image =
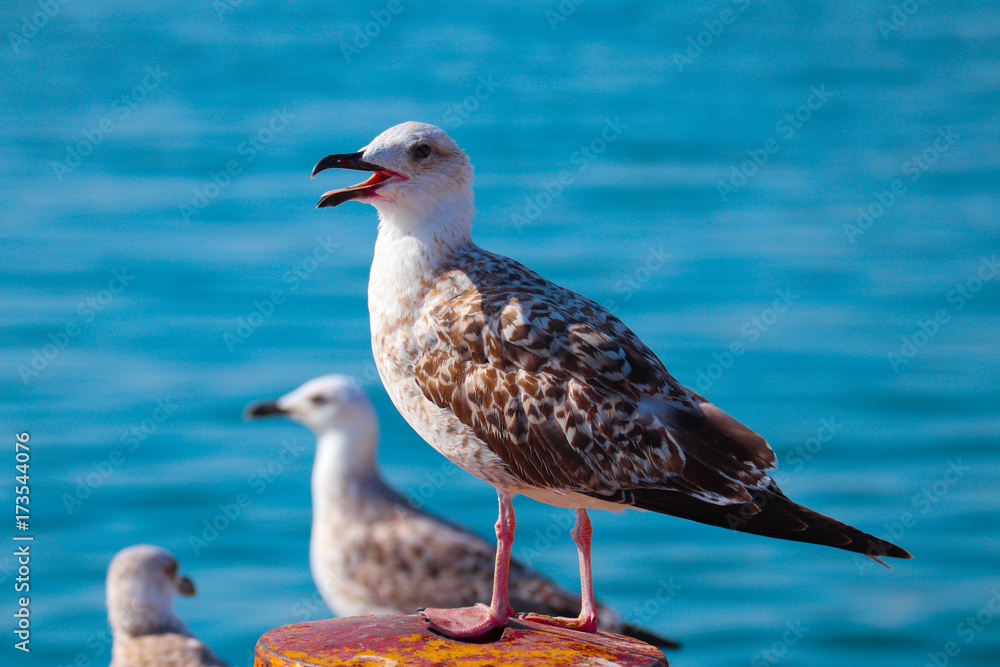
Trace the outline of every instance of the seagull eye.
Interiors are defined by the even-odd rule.
[[[424,159],[431,153],[431,149],[429,145],[425,144],[418,144],[413,150],[413,154],[415,158],[420,159]]]

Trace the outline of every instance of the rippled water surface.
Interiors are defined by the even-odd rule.
[[[375,234],[375,211],[357,203],[319,212],[312,207],[323,190],[353,182],[347,173],[307,178],[318,157],[357,149],[386,127],[411,118],[443,125],[470,155],[476,167],[477,241],[609,306],[656,351],[676,376],[767,437],[778,454],[785,492],[812,507],[898,542],[916,556],[887,570],[846,552],[740,534],[651,514],[595,515],[594,560],[598,596],[686,644],[672,665],[924,665],[952,650],[949,665],[998,665],[1000,629],[1000,466],[997,461],[1000,295],[998,285],[1000,20],[993,2],[906,4],[916,12],[893,15],[892,3],[563,3],[488,3],[407,2],[361,2],[51,3],[16,0],[3,7],[0,258],[0,361],[8,478],[0,484],[7,508],[13,504],[13,433],[31,432],[32,665],[107,664],[103,574],[113,553],[132,543],[153,542],[171,549],[199,584],[199,597],[178,601],[179,613],[226,661],[243,666],[257,637],[272,626],[321,616],[307,567],[311,435],[291,423],[246,424],[239,413],[250,400],[278,396],[314,375],[340,371],[363,378],[383,420],[382,462],[391,481],[487,537],[496,516],[492,489],[461,471],[436,484],[444,462],[401,420],[376,379],[369,346],[365,290]],[[519,499],[517,553],[575,589],[576,554],[563,523],[567,511]],[[254,503],[197,551],[193,542],[238,494],[250,491]],[[0,558],[4,610],[14,610],[16,565],[9,536]],[[4,632],[3,661],[29,664]],[[277,467],[288,442],[308,448]]]

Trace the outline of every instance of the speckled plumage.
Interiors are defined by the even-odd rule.
[[[421,607],[464,607],[490,598],[496,546],[467,530],[407,504],[405,498],[393,497],[384,493],[366,492],[364,509],[352,504],[343,504],[343,521],[326,523],[324,538],[313,533],[313,568],[322,596],[332,610],[343,615],[386,614],[409,614]],[[573,616],[580,611],[579,597],[515,560],[510,567],[509,602],[515,612],[533,611],[552,615]],[[626,627],[612,608],[599,604],[601,630],[635,635],[636,628]]]
[[[317,436],[317,450],[312,479],[313,521],[310,543],[310,561],[315,583],[328,607],[340,615],[409,614],[424,606],[450,607],[471,605],[490,596],[496,546],[467,530],[419,508],[385,482],[379,472],[376,459],[378,424],[374,408],[361,388],[350,377],[333,375],[316,378],[272,403],[258,404],[249,408],[249,416],[284,415],[311,428]],[[577,614],[579,598],[515,560],[510,569],[510,605],[517,611],[540,611],[555,615]],[[650,638],[654,636],[622,623],[614,610],[601,605],[602,629]],[[655,638],[660,645],[670,645],[669,639]]]
[[[574,508],[647,509],[743,531],[834,546],[875,556],[907,554],[902,549],[788,501],[770,476],[776,456],[763,438],[676,380],[648,347],[622,322],[597,303],[546,280],[514,260],[484,250],[471,241],[473,206],[471,163],[454,142],[440,129],[419,123],[403,123],[378,136],[360,155],[403,176],[365,200],[377,207],[380,224],[369,284],[373,355],[381,377],[396,407],[419,434],[454,463],[511,494],[524,494],[547,503]],[[406,149],[418,141],[431,145],[438,162],[416,164]]]
[[[707,401],[680,385],[646,346],[625,325],[593,301],[548,282],[516,262],[485,251],[470,243],[448,255],[439,275],[431,279],[424,295],[413,303],[416,316],[408,342],[396,352],[381,347],[379,366],[396,366],[396,373],[411,374],[424,399],[451,413],[470,430],[467,435],[486,445],[502,462],[504,472],[517,480],[511,491],[529,493],[532,488],[604,498],[623,490],[640,487],[682,490],[719,505],[750,500],[749,490],[765,485],[775,457],[762,439],[718,410],[703,408]],[[690,430],[713,429],[732,444],[729,449],[702,453],[691,441]],[[709,456],[711,467],[694,463]]]
[[[353,198],[372,204],[378,210],[379,226],[368,289],[373,351],[379,374],[396,407],[419,434],[453,462],[497,487],[500,511],[493,600],[489,607],[428,610],[424,614],[432,628],[453,637],[475,637],[506,622],[506,569],[515,525],[510,499],[517,494],[578,511],[575,532],[583,583],[583,610],[577,619],[546,619],[553,624],[592,631],[596,627],[590,578],[590,524],[586,509],[647,509],[745,532],[828,545],[869,555],[909,558],[907,551],[794,503],[783,494],[768,473],[776,458],[764,439],[674,379],[656,356],[620,321],[596,303],[545,280],[513,260],[483,250],[471,241],[473,207],[472,164],[451,138],[434,126],[409,121],[386,130],[358,153],[326,156],[312,172],[334,167],[374,171],[373,177],[359,186],[325,193],[318,206],[334,206]]]

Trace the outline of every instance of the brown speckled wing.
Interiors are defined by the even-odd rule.
[[[393,513],[370,525],[345,533],[346,538],[356,540],[350,551],[358,556],[347,565],[352,577],[371,595],[371,604],[406,614],[420,607],[449,608],[471,606],[478,602],[488,602],[492,593],[496,546],[463,527],[420,509],[400,504],[395,507]],[[580,598],[514,558],[509,569],[509,602],[516,612],[531,611],[550,615],[575,617],[580,612]],[[623,628],[615,611],[599,603],[600,614],[603,618],[602,629],[618,632]]]
[[[361,527],[345,537],[355,540],[349,551],[356,556],[345,567],[354,581],[364,590],[371,605],[385,609],[394,609],[401,613],[414,613],[418,607],[456,607],[467,606],[490,599],[492,587],[494,547],[475,535],[425,516],[400,508],[398,519],[383,520],[371,527]]]
[[[115,640],[114,657],[111,667],[229,667],[229,665],[218,658],[207,645],[196,638],[176,633],[164,633],[138,636],[121,641]]]
[[[452,265],[461,267],[438,276],[427,294],[415,326],[420,348],[415,351],[415,379],[424,395],[438,406],[450,410],[496,453],[514,475],[535,487],[613,498],[623,489],[651,488],[679,491],[717,505],[749,502],[751,489],[768,484],[767,470],[774,466],[774,454],[763,439],[701,397],[680,385],[646,346],[623,323],[594,302],[544,280],[520,264],[474,247],[462,251]]]
[[[353,542],[350,551],[358,556],[345,566],[354,581],[366,591],[373,606],[395,610],[399,613],[411,613],[419,607],[451,608],[468,606],[491,600],[496,547],[468,530],[420,510],[399,506],[394,517],[384,519],[371,526],[344,534]],[[580,598],[514,560],[510,568],[509,592],[511,604],[516,611],[539,611],[550,614],[574,616],[579,613]]]

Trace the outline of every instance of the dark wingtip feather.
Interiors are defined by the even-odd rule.
[[[789,540],[825,545],[862,554],[878,560],[882,557],[909,559],[913,556],[900,547],[800,505],[786,498],[776,486],[768,490],[755,490],[753,502],[728,505],[717,505],[703,501],[684,493],[659,489],[633,489],[613,500],[641,508],[743,532]]]
[[[913,557],[909,552],[894,544],[868,535],[868,542],[869,548],[863,553],[879,562],[887,568],[892,569],[890,566],[880,560],[880,556],[890,557],[902,559],[912,559]]]
[[[680,649],[682,645],[672,639],[666,638],[638,627],[626,623],[621,630],[621,634],[628,636],[634,639],[648,643],[659,648]]]

